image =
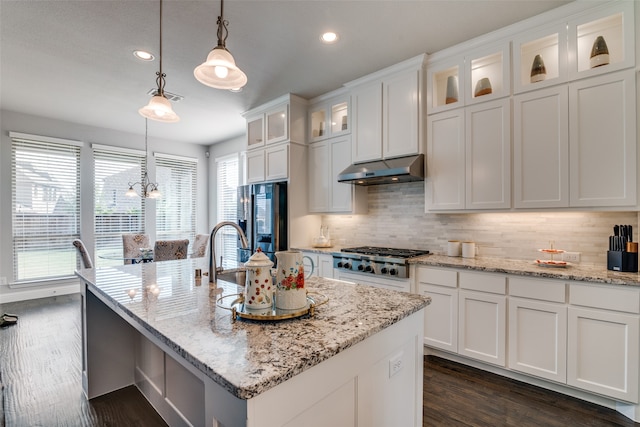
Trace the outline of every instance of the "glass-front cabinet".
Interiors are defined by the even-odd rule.
[[[264,144],[264,125],[263,114],[259,114],[259,115],[251,117],[247,117],[247,144],[249,149],[265,145]]]
[[[309,141],[313,142],[350,133],[350,117],[349,113],[350,105],[350,95],[343,90],[338,90],[314,99],[310,101],[308,124],[309,122]]]
[[[465,93],[466,88],[464,74],[464,58],[441,61],[440,63],[430,64],[427,69],[427,112],[430,114],[459,107],[464,105]]]
[[[468,55],[465,60],[468,89],[465,91],[466,95],[466,104],[468,105],[510,95],[510,66],[509,43],[502,43],[500,45],[482,50],[474,51],[474,55]]]
[[[288,104],[283,104],[266,113],[266,143],[270,144],[282,141],[288,139],[288,130],[287,126],[288,120]]]

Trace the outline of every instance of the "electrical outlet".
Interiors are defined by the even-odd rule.
[[[0,277],[0,285],[5,286],[7,285],[7,278],[3,276],[4,277]]]
[[[580,261],[580,252],[564,252],[563,255],[563,261],[568,262],[579,263]]]
[[[389,360],[389,378],[393,377],[395,375],[400,371],[401,371],[403,367],[403,363],[402,356],[403,358],[403,353],[401,353],[396,355]]]

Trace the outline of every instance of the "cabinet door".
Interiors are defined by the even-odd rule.
[[[246,155],[247,166],[246,177],[246,183],[257,183],[265,181],[265,153],[263,149],[256,149],[258,150],[248,151]]]
[[[349,137],[344,137],[336,139],[330,141],[330,173],[328,177],[328,186],[330,190],[330,212],[351,212],[353,209],[353,186],[350,184],[337,182],[337,175],[343,170],[351,164],[351,141]]]
[[[431,297],[431,302],[425,312],[424,344],[436,348],[456,353],[458,349],[458,290],[454,288],[425,284],[419,284],[419,290],[420,294]]]
[[[509,300],[509,357],[508,368],[562,383],[566,383],[566,366],[567,310],[566,305],[512,297]]]
[[[459,210],[465,208],[465,149],[464,126],[464,110],[459,109],[451,111],[428,116],[427,167],[427,178],[425,184],[426,211],[447,210]]]
[[[263,146],[265,142],[264,139],[264,117],[262,113],[258,115],[247,119],[247,146],[249,149],[257,147]]]
[[[288,177],[288,155],[289,147],[287,143],[279,146],[272,147],[265,149],[265,162],[266,172],[265,176],[266,180],[287,179]]]
[[[421,71],[417,70],[409,70],[395,75],[385,80],[383,84],[383,120],[382,157],[387,158],[418,154],[420,141],[419,134],[420,107],[419,109],[420,96],[419,92]]]
[[[318,255],[317,264],[315,268],[316,270],[315,274],[321,277],[329,278],[333,278],[333,259],[332,255],[327,255],[321,254]]]
[[[353,162],[363,162],[382,158],[382,84],[378,82],[354,89],[352,94],[353,122],[352,158]]]
[[[513,162],[514,188],[514,208],[525,208],[569,207],[569,145],[568,122],[568,89],[565,85],[527,93],[514,97],[514,158]]]
[[[636,90],[634,69],[586,79],[570,84],[569,88],[570,118],[570,192],[571,206],[583,207],[606,206],[635,206],[637,201],[637,178],[636,166],[637,162],[636,121]]]
[[[638,394],[639,316],[599,310],[591,310],[573,307],[568,308],[567,384],[624,401],[638,403]]]
[[[506,297],[501,295],[470,291],[460,289],[459,294],[459,323],[458,350],[459,354],[489,363],[505,367],[506,339]]]
[[[308,168],[309,186],[308,190],[309,204],[309,212],[327,212],[329,209],[329,203],[331,191],[330,185],[331,185],[329,172],[330,168],[330,146],[328,142],[325,141],[316,143],[310,145],[308,152]],[[349,151],[349,159],[352,152]]]
[[[265,133],[266,135],[266,144],[270,144],[286,140],[288,139],[288,103],[267,112],[266,117]]]
[[[466,209],[498,209],[510,207],[511,179],[511,172],[510,101],[506,99],[480,104],[466,108],[466,160],[467,164],[466,187]]]

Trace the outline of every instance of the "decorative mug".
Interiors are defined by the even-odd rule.
[[[276,308],[289,310],[298,309],[305,307],[307,303],[306,292],[304,281],[313,274],[314,268],[313,260],[307,256],[303,256],[301,251],[283,251],[274,253],[277,259],[276,276],[276,291],[275,300]],[[311,264],[311,270],[305,278],[305,274],[303,262],[305,258],[309,260]]]
[[[247,309],[262,309],[271,308],[273,303],[274,287],[273,287],[271,267],[273,266],[273,262],[259,249],[249,259],[245,264],[246,269],[245,290],[244,302]]]

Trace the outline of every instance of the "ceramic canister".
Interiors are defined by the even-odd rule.
[[[249,259],[245,264],[246,269],[245,292],[245,307],[248,309],[260,309],[271,308],[273,303],[274,289],[272,278],[271,269],[273,263],[259,248]]]
[[[275,254],[277,260],[276,275],[276,307],[279,309],[299,309],[305,307],[307,303],[305,283],[305,274],[303,262],[304,258],[308,259],[311,264],[311,270],[306,278],[310,277],[313,272],[314,266],[312,259],[304,255],[299,251],[282,251]]]

